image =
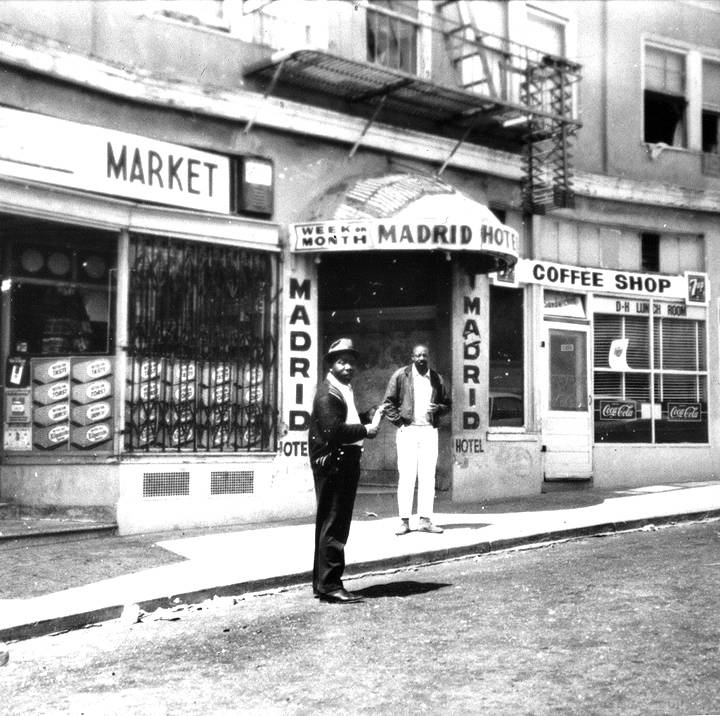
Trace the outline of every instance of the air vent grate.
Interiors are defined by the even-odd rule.
[[[186,472],[161,472],[157,473],[144,473],[143,478],[143,497],[149,498],[154,497],[183,496],[189,496],[190,473]]]
[[[254,471],[224,471],[222,472],[211,472],[211,495],[254,493]]]

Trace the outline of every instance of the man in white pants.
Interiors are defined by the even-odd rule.
[[[438,534],[444,532],[441,528],[434,525],[432,519],[435,490],[435,474],[438,452],[438,432],[437,428],[439,416],[450,410],[450,398],[443,379],[437,372],[429,368],[429,353],[426,345],[418,344],[412,351],[411,364],[397,370],[391,377],[386,390],[383,406],[385,417],[398,427],[396,438],[399,476],[397,497],[401,523],[395,534],[402,535],[410,532],[410,519],[416,481],[418,486],[418,531]]]

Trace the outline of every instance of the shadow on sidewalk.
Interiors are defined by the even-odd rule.
[[[453,585],[447,583],[421,582],[405,580],[404,581],[390,582],[383,584],[376,584],[366,588],[358,590],[353,590],[354,593],[367,599],[394,597],[405,597],[427,593],[452,586]]]

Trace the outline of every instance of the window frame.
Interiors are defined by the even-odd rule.
[[[715,155],[720,154],[720,97],[719,95],[713,103],[706,95],[705,78],[706,78],[705,65],[717,65],[717,70],[720,74],[720,59],[712,57],[703,56],[701,59],[701,75],[702,79],[701,98],[701,129],[700,133],[701,149],[704,154],[710,154]],[[714,120],[715,135],[714,140],[714,149],[706,150],[706,122],[710,119]]]
[[[389,69],[399,71],[418,76],[422,76],[424,71],[423,52],[423,24],[421,16],[423,11],[418,2],[417,16],[413,17],[391,9],[382,7],[371,0],[367,0],[363,4],[365,11],[365,28],[366,36],[365,45],[367,62]],[[384,63],[370,57],[370,48],[369,43],[371,18],[374,14],[379,18],[384,18],[389,22],[395,21],[404,25],[413,26],[414,30],[414,48],[412,55],[415,65],[414,69],[408,69],[392,64]],[[402,65],[401,61],[397,64]]]
[[[526,314],[528,295],[525,286],[506,286],[499,282],[490,284],[488,290],[488,407],[487,419],[488,433],[522,433],[528,429],[528,412],[529,394],[527,382],[528,363],[527,346],[527,340],[528,322]],[[492,367],[493,359],[492,352],[494,345],[492,322],[494,313],[493,304],[493,292],[501,291],[507,295],[512,291],[519,304],[518,317],[520,325],[519,350],[521,364],[518,368],[521,393],[517,393],[492,385]],[[495,398],[505,399],[510,398],[518,398],[521,404],[520,415],[522,421],[520,425],[505,425],[491,422],[495,407],[494,402]],[[502,315],[506,320],[507,314],[503,312]]]
[[[688,49],[644,39],[642,47],[641,82],[642,110],[641,114],[642,140],[645,144],[651,144],[663,143],[675,149],[690,149],[691,103],[688,95],[691,85],[691,79],[689,72]],[[647,140],[648,103],[649,96],[659,101],[664,98],[667,104],[682,104],[682,116],[679,122],[681,129],[680,144],[668,142],[656,142]],[[682,79],[682,94],[648,87],[648,52],[650,48],[665,55],[672,54],[682,57],[683,64]],[[677,133],[678,129],[677,125],[674,133]]]
[[[636,302],[648,305],[647,313],[630,314],[616,313],[603,309],[601,305],[594,304],[592,316],[592,392],[594,408],[593,425],[595,444],[641,444],[663,446],[681,444],[710,444],[708,412],[709,394],[710,388],[708,322],[709,318],[706,311],[698,310],[680,318],[662,313],[662,307],[676,303],[652,298],[641,298]],[[643,403],[649,405],[649,416],[637,415],[635,421],[648,420],[649,440],[615,440],[599,437],[601,401],[621,401],[634,402],[641,412]],[[623,370],[598,364],[599,338],[599,316],[618,320],[623,338],[633,337],[628,330],[628,320],[647,330],[640,337],[646,345],[629,345],[625,352],[628,369]],[[704,439],[695,441],[658,441],[657,436],[658,430],[662,433],[670,422],[667,418],[663,418],[663,411],[672,403],[705,403],[697,423],[704,424]],[[693,370],[666,366],[663,358],[664,347],[663,333],[666,326],[672,326],[681,323],[693,328],[696,338],[695,354],[696,366]],[[673,400],[665,396],[665,377],[695,379],[695,397]],[[621,397],[616,394],[598,393],[598,375],[619,376]],[[635,396],[639,385],[646,394],[641,400]],[[647,364],[637,365],[643,358],[647,358]],[[628,377],[631,379],[630,393],[628,397]],[[640,384],[646,378],[646,387]]]
[[[648,142],[645,138],[645,125],[646,109],[645,94],[647,86],[646,77],[646,48],[651,47],[659,50],[684,55],[685,85],[684,91],[685,109],[684,127],[685,141],[683,145],[669,145],[666,149],[682,152],[688,152],[715,157],[714,153],[703,152],[703,117],[706,112],[720,114],[720,104],[705,103],[703,92],[703,63],[707,62],[720,64],[720,52],[716,49],[703,46],[698,47],[669,38],[655,35],[642,35],[640,50],[640,91],[642,97],[639,128],[641,143],[650,149],[656,143]],[[718,118],[718,132],[720,135],[720,118]]]
[[[569,57],[570,33],[571,22],[569,18],[557,14],[537,5],[528,4],[526,8],[526,33],[529,39],[525,44],[534,49],[545,51],[544,48],[534,45],[530,36],[531,19],[546,25],[554,25],[561,29],[562,47],[559,52],[548,53],[563,57]]]

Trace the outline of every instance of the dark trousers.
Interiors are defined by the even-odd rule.
[[[327,593],[343,588],[342,577],[345,566],[344,548],[348,538],[360,472],[360,460],[362,449],[358,446],[343,446],[343,451],[336,474],[328,475],[320,471],[313,472],[317,505],[313,575],[313,590],[317,593]]]

